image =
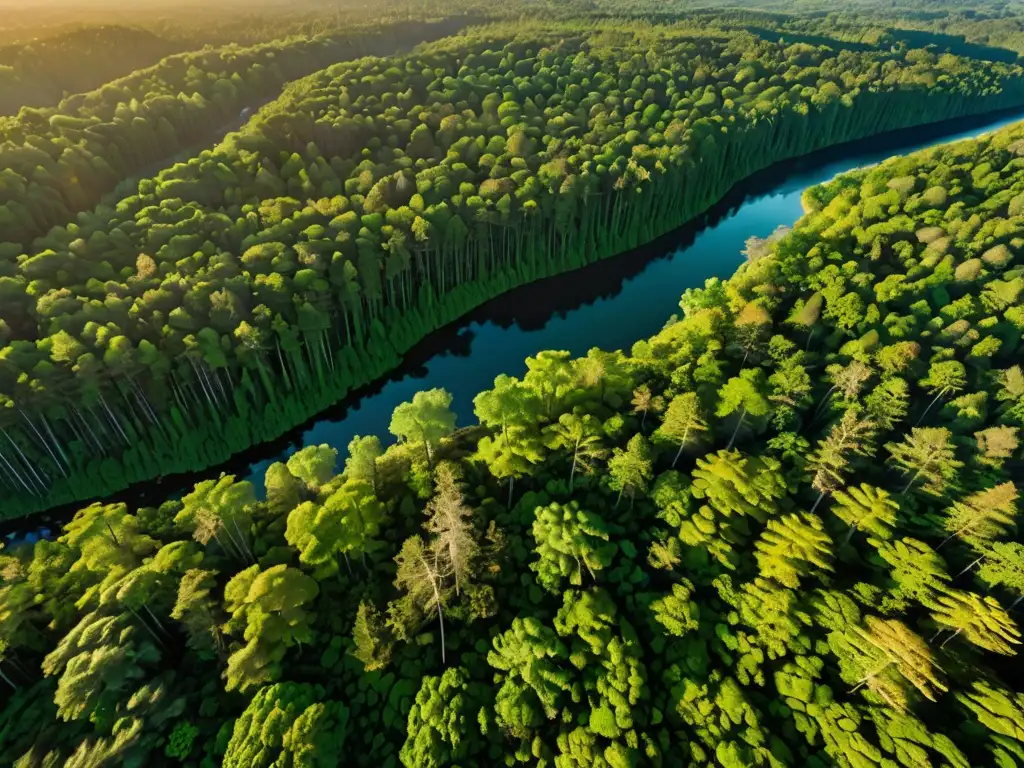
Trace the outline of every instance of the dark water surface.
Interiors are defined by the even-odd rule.
[[[278,440],[244,451],[225,464],[199,473],[146,483],[110,497],[109,501],[126,501],[132,506],[157,505],[167,498],[187,493],[195,483],[225,472],[253,482],[261,493],[266,467],[307,445],[329,443],[344,457],[352,436],[377,434],[384,443],[394,441],[387,431],[393,409],[419,391],[442,386],[452,393],[459,426],[474,423],[472,400],[477,393],[492,386],[494,378],[503,372],[520,377],[525,371],[525,358],[545,349],[566,350],[578,357],[593,347],[628,350],[636,340],[655,334],[678,308],[679,297],[688,287],[701,286],[709,276],[728,277],[743,260],[741,252],[748,237],[765,237],[781,225],[793,225],[802,215],[800,199],[803,190],[847,171],[941,143],[973,137],[1024,119],[1024,111],[1016,110],[900,131],[832,148],[773,166],[739,183],[724,200],[697,221],[641,248],[566,274],[514,289],[425,338],[387,379],[352,393],[349,397]],[[6,525],[7,532],[37,531],[42,523],[57,524],[86,503],[80,503]]]

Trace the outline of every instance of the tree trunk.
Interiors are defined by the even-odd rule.
[[[727,446],[727,450],[731,450],[734,444],[736,438],[738,434],[739,430],[743,424],[746,412],[746,408],[744,407],[741,412],[740,418],[738,422],[730,440]]]
[[[814,504],[810,510],[810,513],[813,514],[828,491],[822,490],[816,500]]]
[[[675,456],[671,466],[674,469],[680,457],[686,442],[688,436],[689,428],[687,428],[684,432],[683,438],[681,439],[679,448]]]
[[[0,667],[0,678],[10,686],[13,691],[18,691],[19,687],[14,683],[11,680],[3,671]]]
[[[925,411],[921,416],[915,426],[919,426],[927,415],[931,409],[940,398],[944,396],[946,390],[943,390],[932,400],[927,407]]]
[[[581,438],[576,441],[576,445],[574,451],[573,459],[570,476],[570,491],[572,491],[574,486],[574,475],[576,470],[579,445],[582,438]]]

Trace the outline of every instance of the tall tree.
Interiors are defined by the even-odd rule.
[[[589,414],[579,415],[572,412],[560,416],[558,421],[545,429],[548,447],[555,449],[568,449],[572,451],[572,461],[569,480],[569,490],[573,490],[575,474],[579,468],[588,475],[593,472],[597,462],[607,454],[607,450],[602,446],[603,429],[601,423],[596,417]]]
[[[977,572],[978,579],[990,588],[995,587],[1003,587],[1016,596],[1011,607],[1011,611],[1024,597],[1024,545],[1017,542],[995,542],[984,554]]]
[[[1014,645],[1019,645],[1021,641],[1020,633],[1015,623],[994,598],[980,596],[974,593],[955,590],[938,597],[930,607],[932,617],[941,630],[945,629],[952,633],[942,642],[943,647],[961,634],[971,643],[981,648],[1004,655],[1015,655]]]
[[[899,507],[898,503],[885,490],[865,483],[834,492],[835,503],[830,512],[848,525],[847,542],[853,536],[854,532],[860,530],[878,539],[887,540],[891,538],[896,524]]]
[[[738,414],[738,420],[726,449],[731,449],[747,415],[758,418],[766,416],[770,411],[770,403],[766,396],[767,386],[763,370],[759,368],[753,369],[748,368],[740,371],[739,375],[729,379],[720,392],[716,415],[721,418]]]
[[[645,426],[647,416],[654,403],[654,397],[649,386],[643,383],[633,391],[633,398],[631,402],[633,409],[633,414],[641,414],[641,431],[643,431]]]
[[[442,663],[446,663],[446,658],[443,611],[449,599],[449,592],[444,583],[450,572],[450,566],[446,559],[444,550],[434,547],[428,547],[420,536],[413,536],[405,540],[399,553],[396,557],[397,568],[395,580],[395,586],[404,593],[402,599],[389,608],[391,626],[401,634],[405,634],[404,627],[410,626],[414,627],[420,623],[419,616],[428,619],[436,612],[439,620]]]
[[[608,463],[612,489],[619,490],[618,505],[624,492],[628,490],[631,509],[637,491],[645,492],[653,475],[653,465],[649,443],[642,435],[638,434],[631,437],[625,450],[615,449]]]
[[[708,423],[704,417],[698,396],[692,392],[685,392],[672,398],[666,410],[663,421],[654,434],[655,440],[662,439],[679,445],[672,463],[674,469],[684,449],[689,443],[691,439],[708,430]]]
[[[386,625],[376,607],[364,599],[359,605],[353,627],[353,642],[352,655],[362,663],[366,672],[383,668],[390,660],[392,643]]]
[[[862,625],[850,628],[844,633],[834,633],[829,639],[830,644],[841,649],[846,645],[839,640],[845,640],[850,651],[853,674],[859,674],[853,690],[866,686],[890,706],[899,711],[907,709],[908,704],[907,685],[912,686],[913,690],[933,702],[947,688],[939,676],[940,670],[927,643],[900,621],[867,616]],[[841,650],[841,657],[847,654]]]
[[[919,479],[923,481],[921,489],[934,496],[942,496],[949,487],[955,482],[959,468],[964,465],[956,459],[951,432],[945,428],[925,428],[915,427],[900,443],[886,443],[886,448],[890,453],[891,460],[909,477],[901,493],[905,494]]]
[[[401,440],[423,445],[428,465],[433,467],[433,450],[439,441],[454,432],[456,417],[450,408],[453,396],[445,390],[438,388],[432,390],[416,393],[411,402],[401,403],[394,411],[390,425],[389,431]]]
[[[359,479],[349,479],[321,504],[306,502],[297,507],[288,515],[285,537],[289,544],[299,550],[300,561],[314,568],[314,575],[321,580],[336,573],[338,569],[337,555],[343,556],[351,575],[350,555],[365,555],[378,533],[384,514],[383,505],[376,497],[369,483]]]
[[[921,386],[927,391],[935,396],[922,414],[917,423],[919,425],[931,409],[942,397],[962,391],[967,385],[966,368],[957,360],[933,361],[929,368],[927,376],[920,380]]]
[[[295,453],[288,459],[287,468],[291,474],[302,482],[311,494],[315,494],[334,477],[337,460],[338,450],[326,444],[308,446]]]
[[[597,573],[610,565],[618,549],[617,545],[610,540],[612,529],[600,516],[580,508],[579,503],[574,500],[562,505],[555,502],[535,510],[532,532],[539,561],[530,564],[530,568],[536,572],[538,581],[545,589],[558,593],[563,578],[568,578],[570,584],[578,586],[582,584],[584,567],[591,578],[595,578]]]
[[[874,442],[877,427],[870,418],[864,417],[859,408],[854,407],[846,410],[840,420],[832,426],[828,434],[808,457],[807,466],[813,473],[811,487],[820,492],[811,510],[812,514],[826,494],[833,492],[844,484],[846,475],[850,469],[850,461],[852,456],[869,457],[873,456],[876,450]]]
[[[469,581],[480,550],[473,522],[473,511],[468,507],[461,486],[458,466],[450,462],[440,462],[435,470],[435,496],[428,502],[426,510],[428,517],[424,528],[436,537],[435,546],[444,552],[449,571],[454,580],[455,594],[459,596],[461,587]]]
[[[255,502],[255,492],[250,482],[235,482],[235,477],[222,475],[219,479],[200,482],[192,492],[183,498],[181,511],[175,517],[175,524],[192,529],[193,537],[204,546],[214,539],[228,555],[246,563],[251,563],[255,560],[250,543],[252,520],[250,509]]]
[[[955,502],[947,512],[944,522],[944,526],[949,535],[943,544],[955,537],[963,540],[975,548],[981,550],[992,540],[1005,534],[1007,530],[1014,526],[1017,514],[1017,490],[1014,484],[1009,482],[972,494],[962,501]]]
[[[796,513],[768,521],[767,527],[755,544],[755,554],[762,576],[767,579],[773,579],[786,586],[797,590],[800,585],[799,578],[832,570],[831,564],[833,543],[824,529],[822,521],[814,514]]]
[[[356,436],[349,442],[348,449],[349,455],[345,462],[344,472],[349,478],[363,480],[370,483],[374,493],[378,493],[378,483],[377,460],[383,453],[380,441],[376,436]]]

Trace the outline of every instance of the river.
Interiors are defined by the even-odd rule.
[[[629,350],[633,342],[656,333],[677,309],[681,293],[713,276],[728,277],[744,259],[741,253],[749,236],[765,237],[781,225],[793,225],[802,215],[800,195],[808,187],[833,178],[837,174],[931,146],[979,135],[1024,119],[1024,111],[1018,110],[899,131],[839,146],[773,166],[743,181],[701,219],[644,247],[570,273],[542,280],[510,291],[424,339],[386,380],[362,389],[283,438],[245,451],[224,465],[198,473],[145,484],[109,498],[136,506],[154,505],[188,491],[196,482],[226,472],[251,481],[261,493],[266,467],[305,446],[327,444],[339,449],[339,465],[353,436],[377,434],[385,444],[394,440],[387,431],[394,408],[421,390],[442,387],[451,392],[459,426],[474,423],[472,399],[501,373],[520,376],[525,372],[525,358],[545,349],[566,350],[578,357],[593,347]],[[8,536],[30,535],[66,519],[81,504],[6,524]]]

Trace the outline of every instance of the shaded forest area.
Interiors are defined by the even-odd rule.
[[[31,42],[9,44],[0,48],[0,115],[14,115],[23,107],[54,106],[69,94],[91,90],[134,70],[152,65],[166,56],[182,50],[177,44],[146,31],[113,26],[80,29],[60,36]]]
[[[790,230],[757,244],[735,276],[687,291],[663,331],[622,351],[538,352],[521,379],[502,375],[473,401],[478,424],[457,432],[446,391],[421,392],[395,410],[389,429],[401,442],[383,452],[377,436],[353,439],[343,460],[329,446],[309,447],[267,470],[267,500],[257,502],[252,485],[224,475],[154,509],[96,504],[81,511],[56,538],[0,554],[0,679],[9,692],[0,720],[0,752],[20,768],[45,765],[331,766],[343,755],[355,766],[531,765],[563,768],[653,766],[955,767],[1024,765],[1024,700],[1016,657],[1021,644],[1018,605],[1024,597],[1024,549],[1018,528],[1024,376],[1019,363],[1024,320],[1024,127],[1016,127],[845,174],[804,193],[805,216]]]
[[[9,131],[25,134],[23,148],[10,150],[4,230],[23,234],[0,248],[0,395],[3,404],[0,483],[7,488],[7,516],[113,491],[129,483],[210,466],[251,445],[274,437],[391,368],[421,336],[507,288],[628,250],[691,219],[721,197],[734,183],[771,162],[876,132],[1024,103],[1020,67],[921,51],[854,51],[771,43],[744,32],[708,33],[705,27],[585,22],[493,26],[421,47],[413,54],[340,63],[298,81],[219,146],[140,182],[132,195],[86,212],[93,186],[74,170],[76,162],[103,180],[105,164],[87,151],[91,134],[118,137],[125,166],[138,163],[224,104],[244,103],[253,81],[278,83],[289,46],[257,46],[252,57],[274,56],[274,64],[227,77],[220,66],[241,67],[234,56],[204,51],[206,70],[180,62],[175,71],[211,90],[211,98],[159,96],[128,106],[106,88],[66,105],[84,116],[61,114],[39,124],[20,119]],[[67,221],[73,209],[77,219],[32,240],[48,221]],[[146,91],[151,81],[139,73],[128,80]],[[61,159],[37,147],[43,135]],[[328,49],[327,41],[296,43]]]

